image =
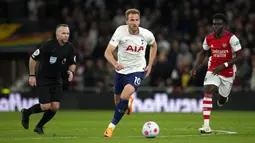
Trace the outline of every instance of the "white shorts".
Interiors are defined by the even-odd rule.
[[[234,79],[235,79],[235,75],[234,73],[233,77],[229,77],[229,78],[218,75],[213,75],[211,71],[207,71],[204,81],[204,85],[214,85],[218,87],[219,93],[220,95],[224,97],[228,97],[228,96],[230,93]]]

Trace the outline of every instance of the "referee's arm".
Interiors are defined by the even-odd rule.
[[[35,76],[36,62],[36,60],[35,60],[31,57],[30,56],[29,63],[29,76]]]
[[[35,73],[36,75],[36,71],[37,59],[38,61],[42,53],[43,46],[40,46],[40,48],[35,50],[31,56],[30,55],[29,64],[29,83],[31,87],[32,85],[32,87],[36,86],[36,80],[35,75],[36,77]]]
[[[40,48],[36,49],[30,57],[29,62],[29,75],[31,76],[35,76],[36,72],[35,74],[36,68],[36,66],[37,62],[35,61],[39,60],[39,59],[42,54],[43,45],[41,45]]]
[[[74,49],[73,44],[71,50],[71,51],[68,56],[68,65],[69,63],[68,71],[71,71],[74,75],[74,73],[76,69],[76,53]]]
[[[68,81],[72,81],[76,68],[76,55],[73,45],[72,47],[72,51],[69,55],[68,57],[69,65],[67,73],[68,73],[69,77],[68,76]]]

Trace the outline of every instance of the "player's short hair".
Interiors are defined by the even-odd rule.
[[[216,19],[220,19],[223,20],[223,21],[226,25],[228,23],[228,19],[226,15],[222,13],[217,13],[213,15],[212,20]]]
[[[60,27],[69,27],[69,25],[67,24],[59,24],[56,26],[56,30]]]
[[[140,17],[140,11],[137,9],[129,9],[127,10],[126,10],[125,14],[127,20],[129,15],[130,14],[138,14]]]

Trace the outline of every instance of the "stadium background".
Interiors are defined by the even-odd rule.
[[[255,125],[254,120],[255,102],[255,60],[254,51],[255,47],[254,38],[255,17],[254,0],[0,0],[0,128],[0,143],[67,143],[71,142],[79,143],[90,142],[103,143],[107,142],[118,143],[142,143],[153,142],[167,143],[171,142],[178,143],[224,143],[228,142],[235,143],[255,143]],[[151,76],[144,81],[138,92],[133,95],[135,99],[133,106],[134,112],[153,112],[151,113],[133,113],[129,116],[125,116],[118,126],[112,139],[104,139],[103,133],[113,115],[114,106],[112,93],[113,77],[113,68],[103,59],[104,51],[113,33],[117,26],[125,23],[124,11],[128,8],[138,8],[141,12],[141,25],[153,32],[158,44],[158,52]],[[28,59],[31,54],[42,42],[54,37],[55,26],[60,23],[66,23],[70,25],[71,33],[70,40],[75,46],[78,56],[78,66],[73,83],[65,83],[65,94],[61,103],[60,111],[56,115],[45,127],[45,136],[39,136],[33,132],[33,128],[41,118],[43,114],[36,114],[30,117],[30,129],[24,130],[20,123],[21,115],[18,111],[39,102],[34,89],[28,86]],[[228,16],[229,24],[228,30],[234,32],[241,42],[245,58],[232,89],[230,101],[221,108],[214,104],[210,122],[214,133],[204,136],[198,134],[197,130],[203,123],[202,107],[203,90],[202,85],[207,66],[207,59],[202,65],[196,78],[191,78],[188,72],[191,68],[201,47],[202,42],[205,36],[212,31],[211,26],[211,16],[217,12],[223,12]],[[160,134],[156,139],[150,140],[143,137],[141,133],[142,124],[151,119],[160,125]]]
[[[62,23],[68,23],[71,31],[70,40],[74,45],[78,56],[78,65],[73,82],[69,83],[65,82],[65,87],[66,95],[64,99],[70,102],[63,104],[62,108],[87,109],[98,109],[93,106],[74,106],[85,100],[88,101],[93,100],[98,97],[104,97],[108,102],[108,104],[101,104],[100,109],[110,109],[114,106],[112,100],[113,73],[114,71],[113,67],[107,63],[104,57],[104,51],[115,29],[120,25],[125,23],[125,10],[129,8],[138,8],[141,12],[141,26],[147,28],[153,32],[156,38],[158,45],[158,51],[156,60],[150,77],[144,80],[138,93],[137,97],[145,99],[152,99],[156,104],[155,94],[160,93],[165,93],[168,95],[167,100],[175,99],[174,104],[177,104],[175,100],[187,98],[196,99],[197,109],[200,109],[200,100],[203,95],[202,89],[203,81],[207,67],[207,59],[199,70],[196,78],[191,78],[188,71],[192,68],[205,36],[212,32],[211,23],[211,18],[214,13],[219,12],[225,13],[228,17],[229,23],[228,29],[234,33],[240,39],[245,57],[234,84],[232,94],[233,97],[231,106],[222,109],[235,109],[238,105],[239,95],[241,94],[250,97],[243,99],[243,104],[248,104],[250,110],[255,110],[254,104],[250,103],[255,96],[251,96],[255,87],[255,56],[253,55],[255,47],[254,38],[255,10],[250,6],[254,5],[254,1],[250,0],[153,0],[38,0],[1,0],[0,5],[0,57],[1,61],[0,80],[1,95],[2,99],[7,99],[9,105],[11,94],[16,93],[20,94],[20,100],[30,97],[36,97],[32,88],[28,86],[27,82],[28,76],[28,60],[31,53],[37,47],[44,41],[54,37],[55,25]],[[62,77],[66,80],[66,74]],[[18,105],[13,105],[16,109]],[[25,107],[30,105],[24,104]],[[73,106],[69,107],[71,103]]]

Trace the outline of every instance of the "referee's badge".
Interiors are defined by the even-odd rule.
[[[38,49],[35,51],[34,52],[32,55],[33,59],[34,58],[40,54],[40,50]]]
[[[49,62],[51,63],[49,64],[53,64],[56,63],[57,59],[57,57],[55,57],[51,56]]]

